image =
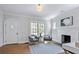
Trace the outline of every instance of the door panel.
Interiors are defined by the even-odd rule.
[[[4,25],[4,44],[6,44],[17,43],[17,36],[18,38],[17,33],[18,35],[17,30],[17,25],[16,21],[12,20],[5,20]]]

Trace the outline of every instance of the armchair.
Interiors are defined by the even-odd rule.
[[[29,38],[30,43],[40,42],[39,41],[39,37],[35,35],[30,35]]]

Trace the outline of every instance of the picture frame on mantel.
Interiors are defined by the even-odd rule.
[[[67,17],[63,19],[61,19],[61,26],[72,26],[73,24],[73,16],[69,16],[71,17]]]

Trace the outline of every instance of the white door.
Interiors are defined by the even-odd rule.
[[[18,37],[17,33],[18,35],[17,30],[17,22],[13,20],[5,20],[4,23],[4,44],[8,44],[17,43],[18,41],[17,42],[18,38]]]

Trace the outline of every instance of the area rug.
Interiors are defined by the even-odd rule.
[[[34,45],[30,46],[30,53],[33,54],[56,54],[63,53],[65,51],[62,49],[63,48],[55,44],[37,44],[39,45]]]

